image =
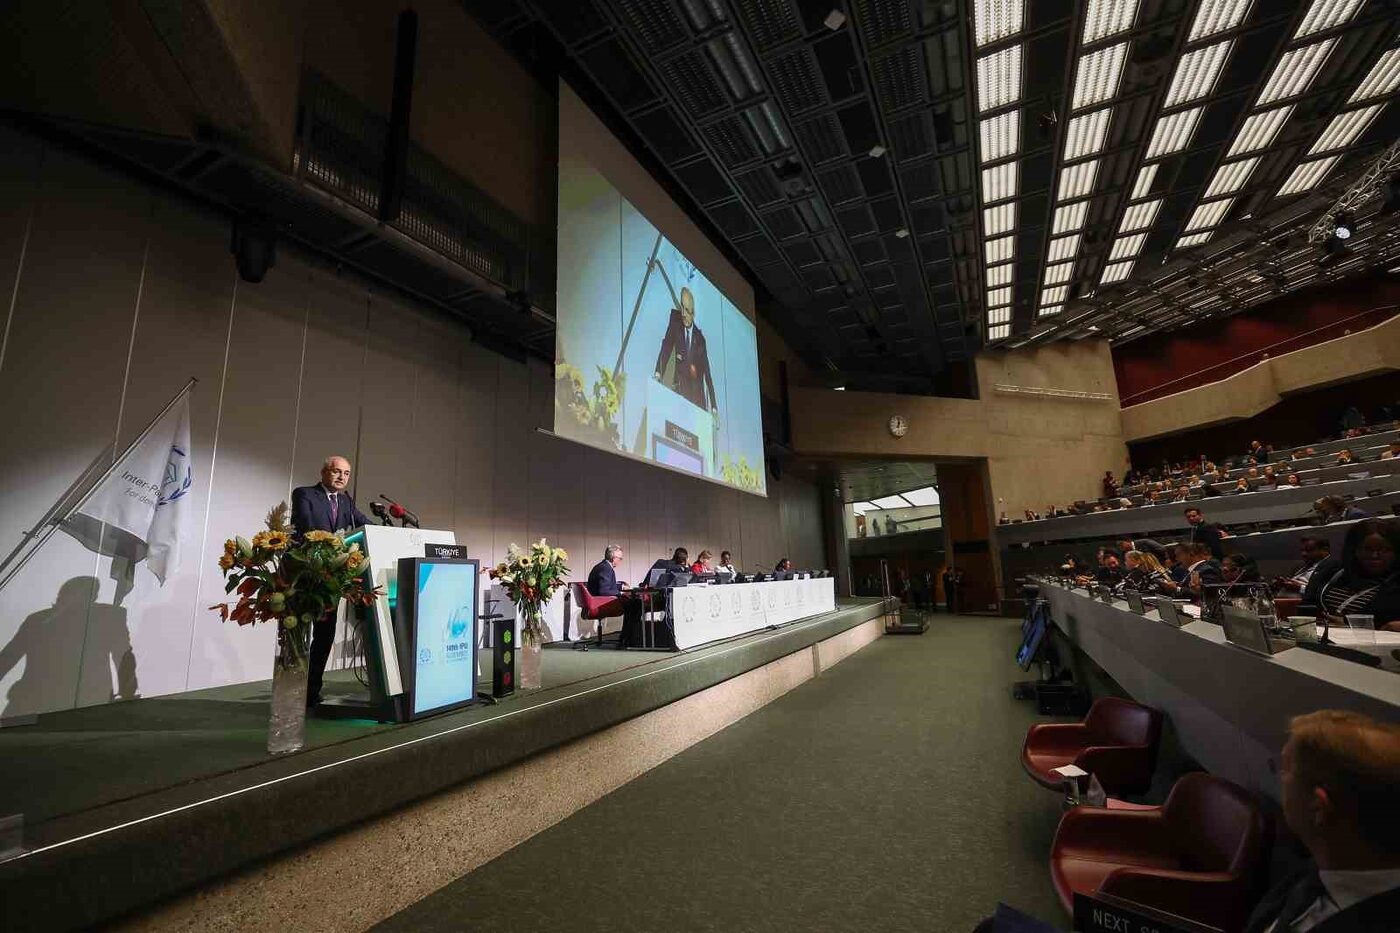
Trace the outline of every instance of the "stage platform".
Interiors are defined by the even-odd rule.
[[[108,920],[523,759],[657,709],[838,635],[881,616],[879,599],[842,599],[834,610],[768,630],[678,653],[552,649],[543,652],[542,689],[414,723],[384,724],[360,720],[308,719],[306,749],[274,760],[264,752],[270,683],[256,683],[42,715],[36,724],[0,729],[0,756],[6,775],[0,786],[0,815],[23,815],[25,852],[0,864],[0,926],[7,930],[76,928]],[[328,675],[325,693],[354,692],[360,688],[346,673]]]

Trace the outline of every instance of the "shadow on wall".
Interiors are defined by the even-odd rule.
[[[84,706],[137,697],[136,661],[132,651],[125,607],[98,603],[99,579],[91,576],[79,576],[62,583],[51,607],[30,614],[0,652],[0,679],[23,662],[23,673],[11,687],[0,715],[21,715],[64,706]]]

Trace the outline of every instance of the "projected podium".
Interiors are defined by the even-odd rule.
[[[326,697],[317,709],[320,714],[336,718],[370,718],[382,721],[406,721],[412,715],[405,689],[405,677],[400,661],[400,647],[395,633],[394,610],[398,600],[398,563],[401,558],[423,558],[428,544],[455,544],[455,533],[448,531],[369,525],[345,536],[346,543],[358,543],[366,555],[370,584],[381,589],[382,593],[373,605],[350,612],[344,601],[338,611],[350,632],[358,631],[360,652],[367,675],[369,693],[339,697]]]
[[[655,378],[647,380],[646,412],[643,419],[645,451],[637,451],[656,462],[706,477],[715,477],[717,473],[715,462],[715,420],[713,415]]]

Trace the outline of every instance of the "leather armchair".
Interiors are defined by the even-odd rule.
[[[1117,697],[1102,697],[1096,700],[1082,723],[1034,725],[1027,733],[1021,756],[1023,767],[1030,776],[1047,788],[1060,789],[1063,780],[1052,769],[1072,764],[1094,774],[1107,792],[1112,795],[1143,793],[1151,786],[1163,718],[1159,711]]]
[[[569,586],[573,598],[580,610],[580,618],[598,621],[596,642],[602,645],[603,631],[603,619],[624,616],[625,602],[622,598],[613,596],[595,596],[589,592],[585,584],[580,582],[571,582]],[[567,619],[566,621],[566,640],[567,638]]]
[[[1107,893],[1229,931],[1242,928],[1261,893],[1267,870],[1268,828],[1261,811],[1249,793],[1228,781],[1196,772],[1178,779],[1163,807],[1143,810],[1114,810],[1078,807],[1066,812],[1057,831],[1051,854],[1051,879],[1066,911],[1072,911],[1073,894]]]

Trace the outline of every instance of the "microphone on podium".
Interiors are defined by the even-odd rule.
[[[388,504],[388,512],[391,517],[399,519],[404,527],[420,528],[419,520],[416,515],[386,495],[380,494],[379,498],[385,500]]]
[[[392,522],[389,514],[387,504],[376,500],[370,502],[370,507],[373,514],[380,519],[382,525],[391,526]]]

